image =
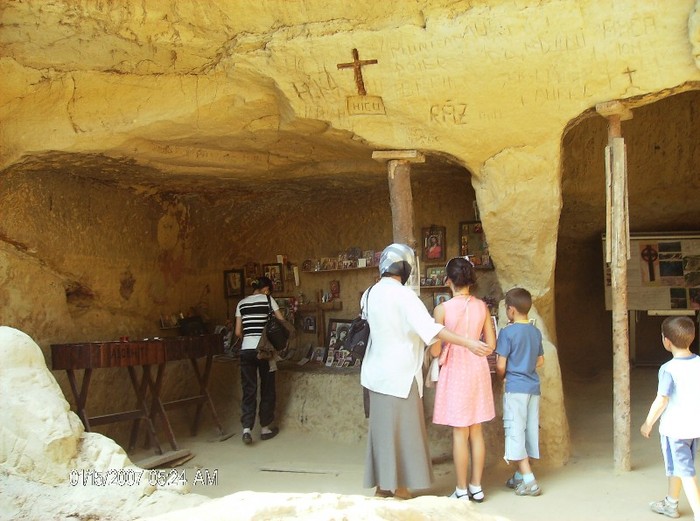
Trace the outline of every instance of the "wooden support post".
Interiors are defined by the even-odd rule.
[[[415,150],[407,151],[375,151],[372,155],[373,159],[387,162],[391,210],[392,214],[393,242],[406,244],[415,249],[417,244],[414,233],[414,214],[410,175],[411,163],[425,163],[425,155]]]
[[[597,112],[608,119],[608,144],[606,151],[606,262],[610,263],[612,294],[613,374],[614,469],[619,472],[631,470],[630,385],[629,340],[629,322],[627,304],[627,261],[630,256],[626,157],[624,140],[621,136],[621,121],[632,118],[631,111],[618,102],[608,102],[596,106]]]

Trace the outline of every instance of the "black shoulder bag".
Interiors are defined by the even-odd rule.
[[[289,336],[289,332],[276,316],[271,305],[271,298],[268,294],[267,296],[269,307],[268,317],[264,329],[264,333],[269,341],[276,350],[283,350],[286,346]]]
[[[362,360],[365,355],[370,335],[370,327],[368,321],[363,316],[365,308],[361,308],[360,313],[351,323],[346,337],[341,348],[350,352],[353,360]],[[369,296],[372,286],[367,290],[366,305],[368,311]]]

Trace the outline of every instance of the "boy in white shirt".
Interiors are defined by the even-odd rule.
[[[668,495],[662,500],[650,503],[651,511],[673,518],[678,518],[678,500],[682,486],[695,517],[695,521],[700,521],[700,495],[696,479],[695,456],[700,436],[700,417],[697,400],[700,395],[700,357],[692,353],[689,348],[695,336],[695,324],[688,316],[675,316],[666,318],[662,324],[662,341],[664,348],[672,354],[673,358],[660,367],[658,376],[659,384],[656,398],[651,405],[648,415],[640,430],[644,437],[649,438],[654,423],[660,418],[659,432],[661,437],[661,446],[668,478]]]

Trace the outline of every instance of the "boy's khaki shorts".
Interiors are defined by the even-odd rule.
[[[539,410],[540,396],[536,395],[520,393],[504,393],[503,400],[503,415],[505,439],[505,451],[504,458],[506,462],[517,461],[527,458],[539,458]]]

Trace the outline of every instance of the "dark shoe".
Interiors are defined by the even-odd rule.
[[[242,436],[242,440],[244,444],[248,445],[252,443],[252,437],[250,432],[244,432]]]
[[[479,488],[479,490],[475,492],[472,492],[469,488],[468,493],[469,499],[478,503],[479,503],[483,502],[485,498],[485,493],[484,495],[483,489]]]
[[[279,431],[279,427],[272,427],[270,428],[271,432],[267,433],[261,433],[261,440],[268,440],[273,438],[277,435]]]

